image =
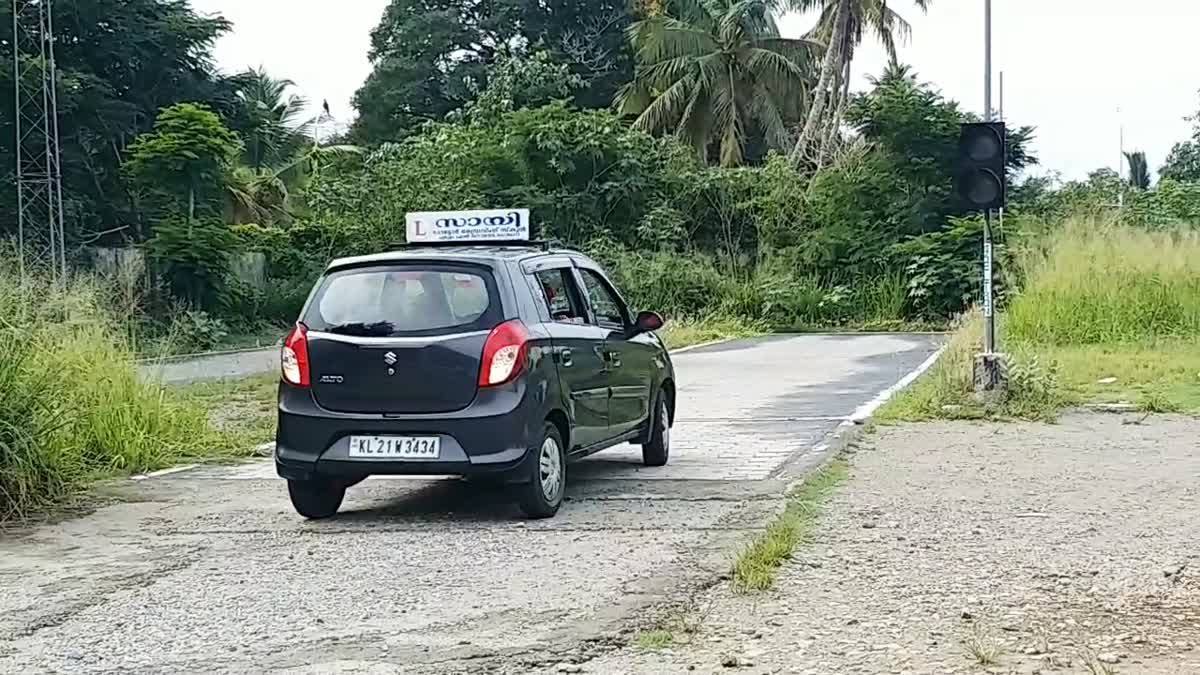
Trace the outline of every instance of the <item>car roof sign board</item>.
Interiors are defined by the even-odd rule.
[[[406,214],[406,240],[410,243],[433,243],[487,241],[513,241],[530,239],[530,213],[528,209],[503,209],[433,212],[416,212]]]

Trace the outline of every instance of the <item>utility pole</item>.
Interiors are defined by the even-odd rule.
[[[1004,72],[1002,69],[999,73],[999,108],[998,112],[1000,121],[1006,121],[1004,110]]]

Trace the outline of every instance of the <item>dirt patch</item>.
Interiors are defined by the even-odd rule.
[[[587,672],[622,673],[714,672],[843,673],[1073,672],[1090,673],[1200,673],[1200,452],[1200,420],[1171,417],[1146,419],[1081,414],[1069,416],[1056,425],[943,423],[884,428],[851,458],[851,479],[834,495],[807,543],[784,568],[774,590],[747,598],[733,595],[725,583],[700,598],[701,627],[689,635],[672,636],[669,647],[655,652],[635,647],[587,665]]]

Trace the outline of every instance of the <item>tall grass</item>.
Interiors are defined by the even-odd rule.
[[[200,455],[222,446],[226,440],[209,427],[206,410],[171,399],[159,386],[140,380],[128,340],[114,321],[101,285],[82,278],[61,289],[40,280],[20,282],[9,264],[0,269],[0,522],[18,518],[62,500],[97,477],[159,468],[183,457]]]
[[[1008,308],[1005,326],[1009,339],[1030,344],[1087,344],[1128,343],[1150,339],[1200,336],[1200,230],[1146,230],[1098,220],[1073,219],[1047,238],[1021,251],[1016,260],[1022,290]]]
[[[999,320],[1000,349],[1008,355],[1009,386],[1004,399],[984,405],[973,397],[973,356],[981,350],[979,314],[971,315],[958,329],[940,362],[921,381],[885,406],[878,417],[883,421],[991,415],[1039,419],[1053,418],[1063,406],[1082,401],[1138,401],[1146,411],[1200,411],[1200,376],[1195,366],[1200,350],[1200,231],[1186,228],[1151,230],[1093,218],[1073,218],[1050,230],[1030,237],[1017,247],[1009,268],[1016,294]]]

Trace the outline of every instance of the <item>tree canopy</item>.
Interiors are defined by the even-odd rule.
[[[231,85],[217,75],[210,57],[213,42],[231,28],[223,18],[196,15],[186,0],[82,0],[55,4],[56,51],[60,137],[69,240],[126,226],[136,218],[120,171],[127,145],[143,132],[150,129],[160,109],[184,101],[207,103],[224,116],[237,105]],[[11,67],[0,69],[0,160],[5,168],[0,189],[0,208],[10,213],[16,210],[11,171],[14,163],[13,92]],[[0,25],[12,26],[12,3],[0,3]],[[0,60],[11,65],[13,56],[11,40],[0,41]]]
[[[489,68],[501,55],[519,56],[541,51],[550,54],[555,62],[564,64],[581,83],[574,95],[574,102],[584,108],[603,108],[610,105],[616,89],[627,80],[633,68],[623,32],[632,19],[628,4],[622,0],[577,1],[571,0],[495,0],[487,3],[473,0],[391,0],[371,37],[370,58],[375,68],[353,100],[359,113],[352,134],[356,141],[370,143],[399,140],[417,131],[424,122],[444,120],[448,114],[467,106],[486,88]]]
[[[665,5],[662,13],[634,23],[629,32],[639,66],[634,79],[620,91],[616,103],[623,114],[636,116],[635,127],[652,133],[671,132],[693,147],[699,157],[706,160],[712,147],[721,166],[739,166],[746,161],[748,139],[762,139],[768,148],[783,149],[790,143],[789,128],[797,122],[806,101],[810,72],[811,42],[780,37],[769,3],[734,0],[673,0]]]

